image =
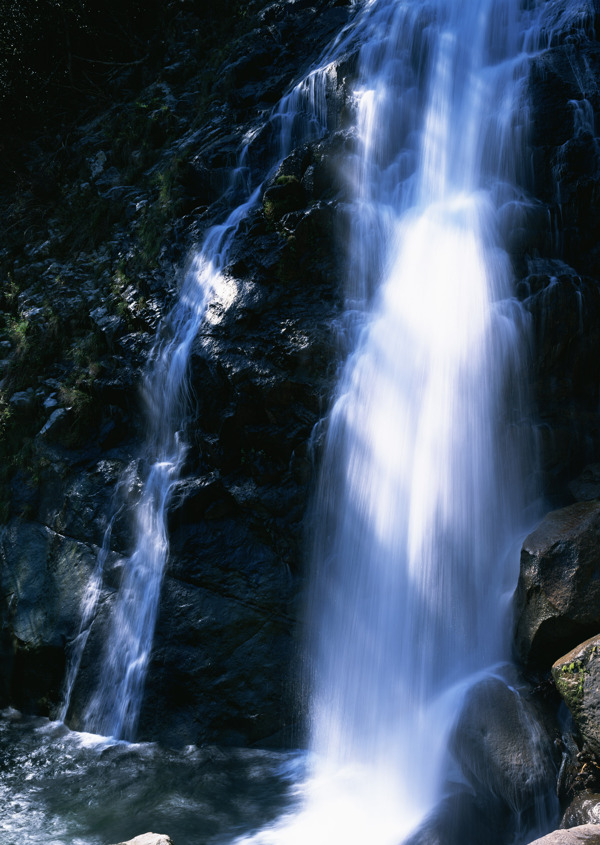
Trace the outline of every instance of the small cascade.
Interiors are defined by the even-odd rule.
[[[179,479],[187,449],[183,435],[189,404],[187,376],[192,346],[211,304],[221,297],[230,247],[240,227],[260,201],[264,181],[253,188],[252,155],[252,135],[243,147],[224,199],[238,202],[223,223],[210,228],[200,250],[191,260],[175,307],[161,326],[144,376],[143,391],[148,433],[139,464],[147,467],[134,513],[134,551],[122,567],[122,578],[111,612],[97,683],[80,722],[86,732],[130,740],[135,737],[159,605],[161,585],[169,550],[166,517],[173,486]],[[265,125],[257,128],[256,133],[266,130],[272,138],[272,158],[265,181],[294,146],[321,138],[327,129],[326,93],[333,59],[345,46],[341,37],[333,43],[316,67],[281,100]],[[104,564],[109,551],[112,518],[83,602],[79,634],[72,645],[60,718],[66,720],[77,676],[102,591]]]

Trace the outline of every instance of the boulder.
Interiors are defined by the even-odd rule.
[[[524,541],[521,556],[521,570],[515,597],[515,640],[517,652],[524,665],[535,670],[546,671],[556,659],[579,643],[600,631],[600,501],[578,503],[547,514],[538,527]]]
[[[466,789],[457,791],[445,798],[427,819],[422,824],[402,845],[453,845],[453,843],[484,842],[488,845],[503,845],[507,840],[507,830],[509,822],[505,808],[491,797],[482,798],[474,795]]]
[[[554,663],[552,667],[552,674],[558,690],[569,708],[586,747],[596,758],[600,758],[600,635],[590,639],[573,649]]]
[[[600,498],[600,463],[596,463],[585,467],[580,475],[573,481],[569,485],[569,490],[573,496],[578,501],[589,501]]]
[[[522,816],[551,793],[556,770],[551,741],[551,731],[541,725],[540,714],[528,698],[498,677],[490,677],[476,684],[467,694],[466,701],[450,740],[450,748],[468,782],[480,799],[492,797],[508,806],[514,814]]]
[[[579,845],[579,843],[586,843],[586,845],[600,845],[600,826],[593,824],[586,824],[566,830],[557,830],[549,834],[530,843],[530,845]]]

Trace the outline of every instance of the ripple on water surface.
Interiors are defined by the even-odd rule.
[[[275,818],[289,807],[289,774],[302,768],[302,756],[261,750],[202,748],[166,749],[150,743],[130,744],[70,731],[60,723],[24,717],[12,710],[0,714],[0,845],[105,845],[120,842],[150,830],[168,833],[177,845],[220,845]]]

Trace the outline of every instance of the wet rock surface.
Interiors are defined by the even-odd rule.
[[[600,157],[595,120],[600,108],[597,81],[600,65],[600,48],[596,36],[597,11],[593,3],[585,2],[562,4],[548,3],[545,14],[549,47],[533,59],[529,78],[531,169],[523,178],[535,200],[528,215],[537,219],[538,225],[527,225],[528,237],[513,254],[522,280],[516,289],[533,321],[533,396],[538,412],[542,478],[545,493],[557,507],[579,497],[569,492],[568,485],[600,452],[600,432],[597,413],[600,385],[595,361],[599,351],[600,268],[598,246],[599,219],[597,198],[600,170]]]
[[[490,678],[479,683],[470,690],[450,741],[450,748],[467,780],[478,794],[487,794],[490,799],[496,796],[522,815],[533,806],[536,799],[544,795],[555,778],[556,762],[548,724],[541,728],[542,714],[529,699],[529,691],[524,689],[520,692],[499,678]]]
[[[600,794],[594,792],[590,790],[584,790],[578,794],[569,805],[564,814],[561,827],[567,829],[586,824],[600,824]]]
[[[563,653],[597,632],[600,627],[600,503],[592,501],[578,503],[548,514],[532,534],[524,541],[521,557],[521,570],[515,598],[515,640],[518,654],[525,665],[543,672]]]

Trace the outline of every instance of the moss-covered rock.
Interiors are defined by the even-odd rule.
[[[600,759],[600,634],[582,643],[555,662],[552,667],[552,674],[559,692],[569,708],[586,748],[596,759]]]

